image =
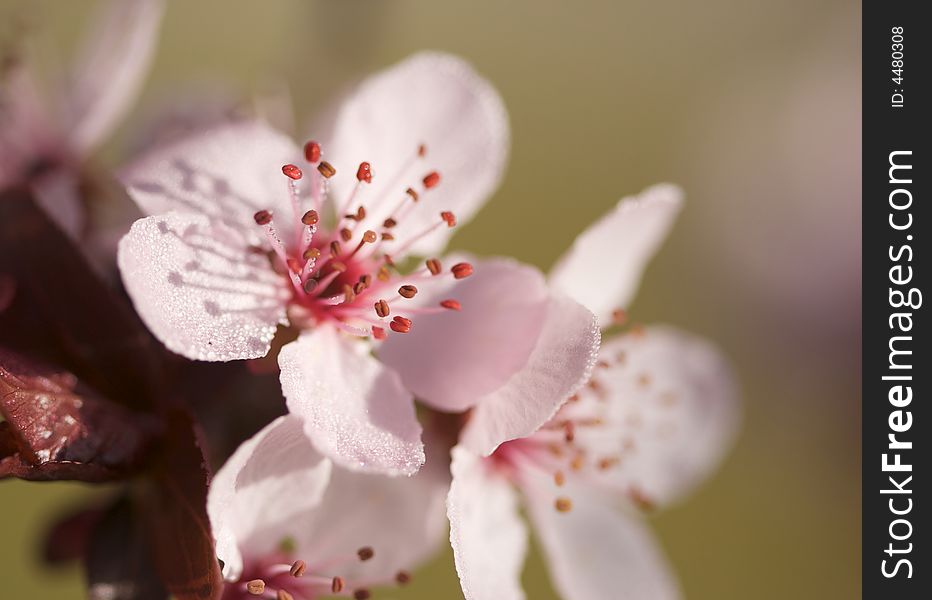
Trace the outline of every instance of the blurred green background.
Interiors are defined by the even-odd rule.
[[[625,195],[659,181],[676,181],[687,190],[688,204],[670,239],[649,270],[632,312],[637,321],[674,323],[717,340],[736,365],[744,392],[744,425],[734,450],[715,477],[684,503],[652,518],[688,598],[852,598],[860,593],[860,6],[848,1],[756,0],[559,2],[536,0],[450,2],[355,0],[269,2],[214,0],[170,3],[156,60],[138,107],[99,157],[104,164],[114,164],[145,118],[177,96],[193,98],[204,90],[247,97],[289,89],[301,124],[347,82],[422,49],[441,49],[464,56],[498,87],[510,111],[514,147],[506,180],[492,201],[453,243],[481,254],[510,254],[546,269],[585,225]],[[36,544],[47,518],[94,489],[76,485],[0,482],[0,579],[3,598],[81,598],[80,571],[48,572],[36,565]],[[0,0],[0,20],[23,14],[33,26],[37,48],[48,64],[65,61],[87,23],[92,2]],[[385,595],[405,600],[460,597],[448,553],[417,574],[411,587]],[[542,564],[534,557],[525,572],[529,599],[553,599]]]

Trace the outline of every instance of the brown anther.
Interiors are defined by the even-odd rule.
[[[387,338],[384,328],[376,326],[372,326],[372,331],[373,337],[378,340],[383,340]]]
[[[254,219],[257,225],[266,225],[270,223],[272,219],[272,213],[267,210],[260,210],[254,214]]]
[[[361,162],[358,168],[356,175],[358,181],[362,182],[371,183],[372,177],[371,166],[369,162]]]
[[[423,184],[426,189],[430,189],[436,186],[440,183],[440,176],[438,172],[434,171],[430,173],[423,177]]]
[[[265,591],[265,584],[264,580],[260,579],[256,579],[249,581],[246,585],[246,589],[249,594],[257,596],[262,595]]]
[[[440,261],[435,258],[431,258],[426,261],[426,265],[428,269],[432,275],[436,275],[440,274],[442,270],[442,266]]]
[[[330,253],[332,257],[339,256],[342,252],[342,247],[338,241],[335,240],[330,243]]]
[[[316,163],[320,160],[321,154],[321,149],[320,144],[315,141],[309,141],[304,146],[304,151],[305,159],[310,163]]]
[[[361,283],[363,283],[366,288],[371,287],[372,277],[370,274],[365,274],[360,276],[359,281]]]
[[[361,281],[357,281],[353,286],[353,290],[357,296],[358,295],[361,294],[366,288],[368,286]]]
[[[353,218],[357,221],[361,221],[365,219],[367,214],[366,210],[364,206],[359,206]]]
[[[302,287],[305,293],[310,294],[315,290],[319,283],[317,279],[309,278],[303,283]]]
[[[441,218],[447,223],[448,227],[452,228],[456,226],[456,218],[453,212],[448,211],[444,211],[440,213]]]
[[[576,455],[570,462],[570,466],[572,470],[577,471],[581,471],[585,464],[585,458],[580,454]]]
[[[565,482],[565,475],[562,471],[558,471],[554,473],[554,481],[555,485],[559,486],[563,486]]]
[[[294,600],[294,596],[287,591],[283,589],[278,589],[276,596],[276,600]]]
[[[349,242],[352,238],[352,231],[347,228],[341,228],[339,232],[341,239],[345,242]]]
[[[629,497],[634,504],[641,510],[646,512],[653,510],[657,505],[639,489],[633,486],[629,491]]]
[[[371,594],[368,590],[364,588],[360,588],[353,592],[353,596],[354,600],[367,600],[371,598]]]
[[[610,367],[610,363],[608,361],[604,360],[598,360],[596,363],[595,367],[598,368],[602,369],[606,369]]]
[[[567,421],[564,425],[564,438],[567,443],[572,443],[575,439],[575,425],[571,422]]]
[[[401,286],[398,291],[399,295],[407,299],[413,298],[417,293],[417,288],[413,285],[407,284]]]
[[[411,582],[412,576],[406,571],[400,571],[396,573],[395,578],[396,583],[403,586]]]
[[[457,300],[453,299],[447,299],[440,302],[440,306],[447,309],[451,310],[460,311],[461,309],[461,304]]]
[[[608,470],[620,463],[620,459],[617,457],[608,457],[598,460],[598,468],[601,470]]]
[[[391,275],[389,269],[384,265],[379,268],[376,277],[381,281],[386,282],[391,279]]]
[[[381,236],[382,240],[387,241],[392,241],[395,239],[394,235],[389,232],[382,232]]]
[[[412,188],[408,187],[410,188],[407,188],[405,193],[415,202],[419,201],[419,196],[417,192]]]
[[[357,550],[357,555],[361,561],[366,561],[370,559],[374,556],[374,551],[370,546],[366,546]]]
[[[381,318],[387,317],[390,313],[390,308],[388,304],[384,299],[380,299],[374,304],[376,314]]]
[[[565,497],[558,497],[555,501],[555,507],[558,512],[565,513],[571,511],[572,507],[572,502],[569,498]]]
[[[319,221],[319,215],[316,210],[311,210],[307,211],[302,217],[302,224],[309,226],[316,225]]]
[[[348,284],[343,284],[344,304],[352,303],[355,299],[356,295],[353,287]]]
[[[625,324],[628,320],[628,316],[627,312],[623,309],[619,308],[620,309],[615,309],[612,313],[612,320],[613,324],[621,326]]]
[[[384,254],[382,258],[386,266],[390,267],[394,267],[395,263],[392,256],[388,254]]]
[[[419,144],[418,149],[418,156],[422,158],[426,156],[427,152],[427,146],[424,144]]]
[[[376,232],[372,230],[366,230],[362,237],[362,241],[366,243],[373,243],[377,241],[378,237]]]
[[[332,579],[331,585],[331,592],[335,594],[341,592],[344,588],[344,581],[341,577],[337,576]]]
[[[463,262],[464,263],[458,263],[451,268],[451,271],[455,279],[462,279],[467,277],[473,274],[473,268],[471,264]]]
[[[307,261],[314,260],[316,261],[321,255],[320,249],[311,247],[313,248],[309,248],[302,253],[302,257]]]
[[[329,163],[325,161],[321,161],[317,168],[322,176],[328,179],[334,176],[337,170]]]
[[[411,321],[402,317],[396,316],[389,324],[390,328],[397,333],[408,333],[411,329]]]
[[[347,267],[344,263],[337,261],[331,261],[330,266],[333,271],[341,272],[341,273],[346,271]]]
[[[397,221],[393,218],[388,218],[383,222],[383,226],[387,229],[391,229],[397,225]]]
[[[293,180],[299,180],[304,176],[300,168],[293,164],[287,164],[282,167],[283,174]]]

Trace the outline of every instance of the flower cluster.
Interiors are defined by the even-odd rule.
[[[586,230],[547,274],[513,259],[443,252],[455,228],[468,222],[495,191],[505,169],[510,137],[504,104],[494,88],[461,59],[440,53],[419,53],[357,84],[298,142],[258,118],[232,118],[206,125],[129,158],[116,176],[144,216],[128,227],[115,255],[126,296],[98,276],[82,252],[82,197],[74,185],[65,196],[48,194],[48,177],[78,181],[85,167],[80,157],[114,121],[143,74],[162,7],[155,1],[114,2],[86,75],[78,75],[73,106],[50,130],[18,67],[5,73],[0,117],[18,125],[1,131],[0,321],[7,325],[0,340],[0,477],[125,482],[115,503],[85,508],[52,528],[50,561],[83,556],[96,597],[151,597],[308,600],[330,595],[369,598],[379,586],[407,584],[414,569],[442,546],[447,530],[463,592],[468,600],[523,599],[520,577],[529,535],[518,509],[521,503],[547,558],[554,587],[567,600],[676,598],[677,583],[641,516],[685,494],[719,462],[736,427],[736,391],[728,365],[709,343],[671,327],[631,324],[627,311],[645,266],[669,231],[683,201],[675,185],[658,185],[627,199]],[[210,478],[206,464],[222,465]]]

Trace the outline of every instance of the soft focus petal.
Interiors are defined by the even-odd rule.
[[[331,463],[316,452],[304,433],[301,420],[293,416],[283,416],[276,419],[239,447],[214,477],[209,491],[207,508],[216,542],[218,557],[224,561],[224,576],[232,581],[238,577],[243,565],[242,551],[254,558],[274,549],[284,539],[294,534],[293,524],[320,504],[331,475]]]
[[[733,439],[738,419],[737,388],[733,373],[721,354],[705,340],[667,327],[650,327],[646,331],[617,337],[603,345],[600,358],[608,367],[596,371],[594,378],[602,398],[583,397],[577,405],[567,406],[567,415],[587,410],[585,403],[604,408],[604,427],[612,427],[610,432],[600,431],[603,427],[577,428],[576,442],[605,457],[618,457],[621,461],[612,468],[596,472],[597,477],[633,496],[636,503],[648,506],[667,503],[686,492],[703,479],[716,467]],[[601,414],[587,412],[588,417]]]
[[[248,121],[219,125],[156,148],[129,166],[121,175],[130,195],[144,213],[152,215],[173,211],[203,214],[214,223],[221,223],[238,231],[251,244],[265,245],[265,236],[262,229],[255,224],[254,215],[260,209],[270,210],[280,219],[293,220],[288,191],[289,180],[280,172],[283,164],[295,162],[301,153],[290,139],[262,123]]]
[[[518,513],[517,494],[508,481],[491,471],[491,463],[458,446],[453,451],[452,473],[453,479],[447,501],[447,511],[450,524],[450,538],[457,571],[466,600],[523,600],[525,596],[520,580],[522,568],[527,549],[527,530]]]
[[[66,110],[73,127],[69,136],[78,151],[87,151],[105,137],[131,105],[147,73],[157,42],[159,27],[164,9],[163,0],[109,0],[86,38],[87,42],[71,74],[66,99]]]
[[[502,442],[530,435],[549,420],[566,400],[588,380],[597,358],[600,340],[600,329],[593,314],[575,301],[561,295],[555,295],[549,302],[546,319],[534,349],[524,366],[501,388],[481,398],[462,433],[461,443],[474,452],[489,456]]]
[[[285,303],[288,293],[282,286],[282,281],[269,267],[266,257],[248,252],[243,239],[233,230],[199,215],[170,213],[138,220],[119,244],[118,264],[124,283],[137,311],[151,331],[172,351],[195,360],[220,361],[263,357],[268,351],[277,326],[285,322]]]
[[[41,207],[55,222],[60,228],[75,240],[80,240],[87,220],[81,195],[79,178],[74,172],[61,168],[55,168],[32,181],[32,189],[37,202]]]
[[[372,357],[366,344],[346,338],[332,327],[324,325],[303,334],[295,341],[283,347],[279,356],[282,389],[290,411],[304,420],[306,432],[320,451],[348,469],[395,475],[415,473],[425,461],[420,425],[416,419],[412,395],[403,386],[398,375]]]
[[[646,265],[666,236],[682,204],[682,192],[677,186],[662,184],[647,189],[638,196],[622,199],[613,211],[603,217],[578,236],[573,245],[559,260],[550,272],[550,282],[553,287],[567,294],[594,312],[604,325],[610,323],[613,310],[627,307],[633,298]]]
[[[548,312],[548,292],[542,276],[536,269],[506,259],[495,259],[476,264],[474,274],[432,294],[425,289],[423,294],[432,296],[426,303],[435,305],[444,298],[454,298],[461,303],[463,310],[416,316],[410,334],[390,336],[379,351],[380,359],[400,373],[406,386],[423,402],[440,410],[459,412],[474,406],[481,397],[499,389],[524,367],[535,346]]]
[[[58,123],[49,117],[44,101],[45,94],[34,77],[35,65],[19,56],[0,71],[0,189],[31,179],[36,170],[43,170],[47,164],[60,162],[64,157],[58,135]]]
[[[570,499],[573,508],[565,513],[555,509],[553,494],[542,480],[525,488],[528,508],[536,536],[541,543],[549,568],[552,583],[564,600],[672,600],[680,597],[675,578],[647,528],[635,517],[626,515],[604,503],[604,499],[589,495],[591,491],[571,487],[559,488],[560,495]]]
[[[379,224],[389,215],[409,187],[423,192],[422,178],[434,169],[441,174],[441,184],[425,193],[430,196],[401,219],[395,232],[399,244],[438,220],[439,210],[454,211],[461,224],[470,219],[497,187],[505,165],[509,143],[507,116],[499,94],[465,62],[453,56],[436,53],[421,53],[363,81],[336,109],[333,123],[322,123],[313,135],[322,137],[324,157],[339,170],[332,182],[334,197],[341,201],[356,184],[356,167],[363,161],[371,162],[374,178],[357,198],[369,208],[371,224]],[[412,251],[423,254],[433,253],[445,246],[451,230],[445,228],[414,244]],[[418,158],[418,147],[426,144],[426,156]]]

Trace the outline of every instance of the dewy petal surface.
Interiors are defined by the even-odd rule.
[[[549,420],[572,394],[586,382],[596,361],[601,337],[598,324],[593,314],[572,299],[558,293],[548,303],[546,318],[536,344],[525,365],[504,386],[481,398],[462,433],[461,443],[472,451],[484,455],[489,455],[503,442],[529,435]]]
[[[71,72],[65,97],[67,122],[73,123],[69,138],[79,152],[87,152],[109,133],[132,103],[147,74],[157,44],[159,27],[165,9],[163,0],[109,0],[97,16],[97,20],[87,35],[85,45],[78,61]]]
[[[398,240],[404,240],[437,221],[440,210],[454,211],[460,223],[468,221],[494,191],[502,176],[509,148],[509,127],[503,102],[493,87],[460,58],[440,53],[422,53],[413,56],[363,81],[343,100],[331,116],[332,122],[320,122],[312,136],[320,135],[326,160],[344,170],[332,180],[335,196],[342,199],[357,182],[352,175],[361,161],[371,162],[374,180],[359,197],[372,215],[372,222],[381,223],[402,198],[408,186],[417,187],[428,172],[435,170],[440,173],[442,183],[434,190],[429,190],[421,203],[402,219],[394,232]],[[436,252],[445,246],[451,230],[442,229],[421,240],[412,247],[413,252],[423,254]],[[426,145],[427,153],[422,159],[416,156],[420,144]]]
[[[450,524],[450,538],[457,571],[466,600],[523,600],[525,596],[520,579],[527,548],[527,530],[519,514],[517,493],[508,481],[490,470],[491,463],[460,447],[455,447],[452,453],[453,460],[451,468],[453,479],[447,501],[447,511]]]
[[[609,324],[614,309],[627,307],[634,296],[647,263],[666,236],[682,204],[682,191],[674,185],[662,184],[649,188],[636,197],[623,198],[614,209],[579,235],[572,246],[558,261],[551,271],[549,279],[552,286],[575,299],[596,314],[603,325]]]
[[[379,351],[380,358],[400,373],[405,384],[421,401],[440,410],[459,412],[474,406],[480,398],[500,388],[525,366],[535,347],[547,315],[549,303],[548,292],[543,277],[536,269],[505,259],[493,259],[477,264],[473,275],[441,290],[434,291],[428,304],[435,304],[445,298],[455,298],[462,304],[462,310],[417,316],[409,334],[390,336]]]
[[[243,239],[237,232],[200,215],[171,213],[138,220],[119,244],[118,263],[123,280],[138,312],[148,327],[170,350],[194,360],[221,361],[263,357],[268,351],[277,325],[285,322],[285,302],[288,296],[281,279],[271,270],[265,257],[248,252]]]
[[[416,419],[412,394],[402,385],[399,375],[372,357],[368,345],[346,337],[329,326],[321,326],[302,334],[297,340],[284,346],[279,356],[282,389],[290,412],[303,419],[306,433],[320,451],[348,469],[395,475],[415,473],[425,461],[420,425]]]
[[[318,454],[304,433],[301,419],[289,415],[278,418],[240,446],[213,478],[208,497],[208,512],[215,537],[218,557],[225,562],[224,575],[229,580],[236,580],[243,567],[242,550],[247,549],[252,557],[274,550],[282,540],[294,534],[293,521],[311,511],[320,503],[331,477],[331,462]]]
[[[130,165],[121,175],[128,192],[144,213],[152,215],[174,211],[204,215],[214,223],[223,224],[238,231],[249,244],[265,245],[266,239],[262,229],[255,224],[254,215],[258,210],[269,210],[275,215],[292,219],[287,180],[281,173],[282,165],[297,161],[301,154],[291,139],[260,122],[247,121],[219,125],[156,148]]]
[[[635,517],[626,515],[605,503],[605,498],[594,496],[593,491],[570,487],[560,488],[560,495],[570,499],[573,507],[567,512],[556,511],[553,499],[544,486],[554,486],[550,479],[539,478],[529,486],[525,486],[525,496],[535,534],[541,543],[548,564],[551,580],[563,600],[674,600],[680,597],[675,579],[662,553],[644,524]]]

